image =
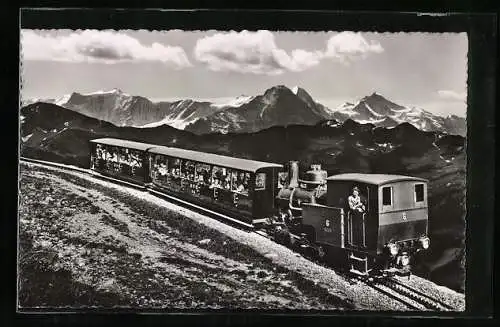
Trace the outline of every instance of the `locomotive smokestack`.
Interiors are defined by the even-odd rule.
[[[299,168],[298,161],[290,161],[289,166],[289,188],[295,188],[299,186],[298,182],[299,174]]]

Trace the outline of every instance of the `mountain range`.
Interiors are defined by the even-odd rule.
[[[25,103],[44,102],[54,104],[87,116],[112,123],[117,126],[127,127],[148,128],[166,125],[191,132],[198,135],[214,133],[253,133],[273,126],[304,125],[315,125],[321,122],[334,119],[340,123],[350,119],[362,123],[369,123],[379,127],[391,128],[405,122],[409,123],[423,131],[438,131],[456,135],[466,136],[466,119],[455,115],[445,117],[439,116],[419,108],[403,106],[395,103],[376,93],[364,97],[356,103],[347,102],[335,109],[331,109],[314,100],[305,89],[298,87],[290,88],[280,85],[267,89],[262,95],[250,96],[242,95],[224,103],[217,103],[187,99],[183,100],[154,102],[144,97],[130,95],[118,89],[82,94],[74,92],[56,99],[34,99]]]
[[[338,108],[333,114],[333,118],[343,121],[349,118],[355,120],[360,123],[370,123],[380,127],[392,127],[405,122],[409,123],[421,130],[426,131],[442,131],[451,134],[466,136],[466,122],[464,118],[455,115],[451,115],[447,117],[436,115],[420,108],[412,107],[405,107],[388,100],[376,92],[363,98],[355,104],[347,102]]]

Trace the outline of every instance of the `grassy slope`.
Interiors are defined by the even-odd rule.
[[[406,174],[430,179],[430,234],[432,238],[432,251],[425,261],[425,265],[419,268],[421,273],[440,283],[462,291],[464,286],[463,251],[465,224],[465,152],[459,148],[463,145],[463,138],[449,136],[438,141],[439,149],[433,145],[434,134],[421,132],[407,125],[402,125],[392,130],[382,129],[373,130],[371,125],[364,126],[348,121],[341,128],[293,126],[287,127],[274,127],[254,134],[210,135],[199,137],[167,127],[152,129],[119,128],[106,126],[101,128],[102,123],[96,124],[92,130],[77,128],[71,128],[49,135],[45,141],[39,142],[34,139],[23,145],[22,151],[23,155],[88,167],[88,140],[103,136],[118,137],[242,157],[275,162],[285,162],[291,160],[300,160],[302,172],[312,163],[320,162],[331,174],[346,172],[387,173]],[[390,142],[396,148],[389,148],[379,145]],[[86,122],[85,128],[89,128],[90,123]]]
[[[268,309],[294,308],[299,309],[350,309],[354,306],[349,300],[340,298],[293,271],[275,264],[250,248],[169,210],[62,173],[58,176],[63,182],[56,182],[40,169],[23,168],[21,184],[20,228],[20,303],[22,307],[44,306],[51,307],[125,306],[130,307],[194,308],[249,307]],[[161,256],[147,258],[155,253]],[[103,198],[110,206],[103,205]],[[156,241],[159,247],[153,247]]]

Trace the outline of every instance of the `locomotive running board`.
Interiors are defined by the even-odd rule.
[[[147,190],[151,193],[156,195],[160,197],[167,198],[183,204],[187,206],[210,214],[219,217],[223,219],[228,220],[243,226],[251,228],[254,228],[254,226],[250,224],[241,221],[230,217],[212,210],[202,207],[179,198],[171,195],[148,188]]]
[[[362,272],[356,269],[352,268],[348,271],[351,273],[357,276],[364,277],[368,276],[369,275],[369,271],[365,272]]]
[[[269,237],[269,234],[265,232],[260,230],[256,230],[255,233],[265,237]]]
[[[261,218],[259,219],[253,219],[252,222],[254,224],[265,223],[267,222],[267,218]]]

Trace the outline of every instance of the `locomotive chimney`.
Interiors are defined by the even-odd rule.
[[[299,168],[298,161],[290,161],[289,166],[289,188],[295,188],[299,186],[298,182],[299,172]]]

